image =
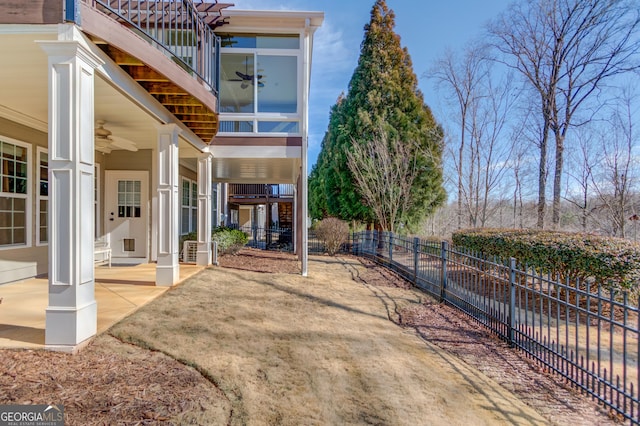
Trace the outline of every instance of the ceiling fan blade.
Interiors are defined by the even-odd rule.
[[[104,145],[96,143],[95,148],[96,151],[106,154],[110,154],[112,150],[111,149],[109,146]]]
[[[110,138],[111,140],[111,145],[114,147],[127,150],[130,151],[138,151],[138,149],[135,143],[134,142],[124,138],[112,135]]]
[[[110,145],[110,141],[108,139],[100,137],[96,137],[95,140],[95,147],[98,148],[104,148],[109,146]]]

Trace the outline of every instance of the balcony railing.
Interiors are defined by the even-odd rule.
[[[292,198],[294,195],[294,185],[290,184],[229,184],[229,196],[235,198],[255,199],[256,198]]]
[[[210,86],[211,90],[217,95],[219,86],[220,39],[201,15],[193,0],[81,0],[85,3],[122,23],[163,51],[173,60],[187,71],[198,77]],[[72,16],[67,5],[67,20]],[[215,5],[218,0],[212,0],[208,5]],[[68,0],[69,4],[74,0]]]

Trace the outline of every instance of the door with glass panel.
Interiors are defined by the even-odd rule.
[[[104,221],[107,234],[112,251],[113,262],[117,263],[117,258],[147,258],[148,238],[148,173],[144,171],[105,171],[105,214]]]

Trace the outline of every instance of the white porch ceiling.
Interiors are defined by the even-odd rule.
[[[3,63],[0,67],[0,116],[27,126],[46,132],[48,117],[48,90],[47,57],[36,41],[57,39],[57,28],[53,26],[42,27],[37,33],[27,31],[23,28],[20,34],[11,33],[11,29],[0,25],[0,55],[3,59]],[[95,80],[95,96],[94,119],[106,121],[105,127],[114,135],[134,141],[138,149],[154,149],[157,145],[157,131],[155,127],[158,120],[119,90],[98,74]],[[300,158],[213,158],[213,179],[225,182],[250,183],[293,183],[297,178],[300,168]],[[193,163],[195,171],[195,159],[200,152],[187,142],[180,139],[180,158],[187,159],[186,164]]]

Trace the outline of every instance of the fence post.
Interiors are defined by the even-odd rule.
[[[512,257],[510,259],[510,276],[509,281],[510,285],[509,294],[509,306],[508,329],[508,340],[511,347],[515,346],[514,330],[515,320],[515,298],[516,290],[515,286],[516,282],[516,259]]]
[[[417,286],[418,284],[418,279],[419,257],[419,245],[420,241],[418,237],[414,237],[413,243],[414,263],[414,285]]]
[[[388,236],[388,240],[389,248],[388,246],[389,257],[389,261],[390,267],[393,260],[393,246],[394,236],[392,232],[389,232]]]
[[[354,231],[351,236],[352,238],[352,251],[353,255],[358,255],[359,253],[358,249],[356,246],[356,232]]]
[[[219,265],[218,260],[218,243],[217,241],[213,241],[213,247],[212,254],[213,258],[212,261],[213,265],[217,266]]]
[[[442,272],[441,283],[440,302],[444,302],[446,299],[447,277],[447,269],[448,241],[442,241],[441,246],[441,252]]]

